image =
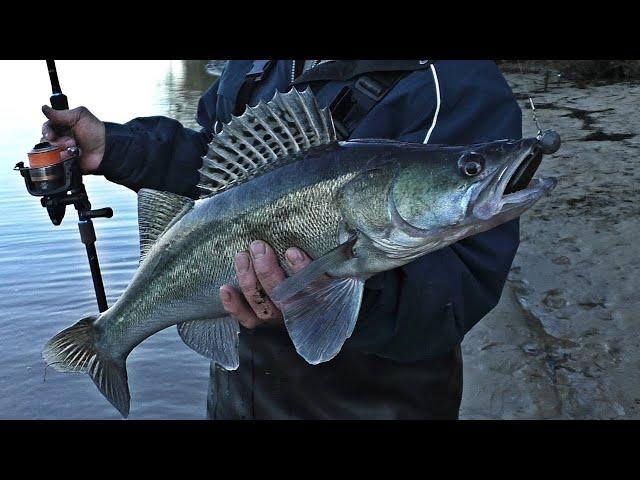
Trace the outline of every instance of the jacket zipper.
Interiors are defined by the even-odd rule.
[[[296,64],[296,60],[292,60],[291,79],[290,83],[293,83],[295,79]],[[309,69],[310,70],[314,68],[319,64],[320,60],[315,60],[314,62]]]

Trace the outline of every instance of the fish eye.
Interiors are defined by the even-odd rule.
[[[467,177],[473,177],[481,173],[484,167],[485,163],[485,159],[481,154],[474,152],[470,152],[462,155],[459,160],[459,168],[462,174]]]

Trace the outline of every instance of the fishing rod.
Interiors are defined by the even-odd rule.
[[[102,217],[109,218],[113,216],[113,210],[109,207],[92,210],[80,171],[80,150],[76,147],[65,149],[46,142],[37,143],[28,154],[29,167],[18,161],[14,168],[23,176],[27,190],[31,195],[41,197],[41,205],[46,208],[50,219],[54,226],[60,225],[64,217],[67,205],[73,205],[77,211],[80,236],[81,241],[85,245],[99,311],[104,312],[108,307],[95,245],[96,237],[92,219]],[[52,108],[56,110],[68,110],[68,100],[61,90],[54,60],[46,60],[52,89],[50,100]],[[64,160],[61,154],[66,151],[69,156]]]

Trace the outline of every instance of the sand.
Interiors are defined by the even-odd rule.
[[[555,129],[564,142],[559,152],[544,160],[539,173],[560,178],[555,191],[523,215],[521,223],[521,243],[499,305],[468,333],[463,343],[464,366],[464,390],[461,412],[462,419],[640,419],[640,259],[640,135],[640,86],[627,83],[581,88],[552,76],[547,91],[543,92],[543,75],[517,73],[506,75],[523,109],[524,135],[535,135],[536,131],[527,101],[528,92],[534,92],[538,119],[543,129]]]

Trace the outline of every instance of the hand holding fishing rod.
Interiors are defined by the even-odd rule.
[[[24,178],[28,192],[32,195],[41,197],[41,205],[46,208],[53,225],[58,225],[62,222],[67,205],[73,204],[78,213],[78,224],[81,240],[85,245],[93,280],[99,311],[103,312],[108,308],[95,245],[96,238],[92,218],[104,217],[109,218],[114,214],[110,207],[92,210],[82,179],[82,173],[88,173],[95,170],[100,162],[104,153],[104,125],[83,106],[69,111],[67,97],[61,92],[54,61],[47,60],[53,94],[50,98],[53,108],[43,107],[43,112],[50,120],[43,125],[43,139],[28,153],[29,167],[25,167],[23,162],[19,162],[14,169],[19,171]],[[76,138],[81,141],[76,144]]]

